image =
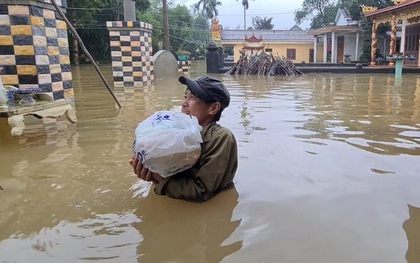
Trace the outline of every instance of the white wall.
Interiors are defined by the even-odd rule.
[[[344,37],[344,54],[348,54],[351,55],[351,60],[354,61],[359,60],[360,55],[362,54],[363,48],[363,38],[362,34],[359,34],[358,56],[357,58],[356,56],[356,35],[348,35]]]
[[[340,12],[339,18],[336,24],[337,26],[348,25],[348,22]]]
[[[380,49],[381,54],[385,57],[389,55],[389,40],[388,38],[384,38],[377,34],[377,48]]]

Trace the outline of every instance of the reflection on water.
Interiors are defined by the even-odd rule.
[[[408,263],[413,263],[420,262],[420,208],[408,204],[409,212],[409,219],[404,222],[403,227],[406,233],[407,238],[408,242],[408,248],[407,252],[406,257]]]
[[[184,88],[175,78],[158,80],[150,87],[116,89],[115,94],[124,108],[119,109],[91,66],[73,68],[74,86],[78,124],[70,124],[63,118],[56,120],[40,120],[28,117],[24,136],[16,138],[10,136],[10,129],[4,119],[0,120],[0,262],[56,262],[63,259],[73,262],[92,260],[111,262],[401,262],[406,260],[410,263],[418,261],[416,235],[420,227],[415,215],[420,195],[417,189],[420,182],[420,76],[406,75],[399,83],[390,75],[309,75],[295,78],[273,77],[216,76],[223,79],[231,92],[231,106],[224,112],[221,124],[231,128],[238,140],[240,160],[235,190],[228,191],[203,204],[188,203],[154,195],[152,185],[137,180],[127,163],[130,157],[134,130],[139,122],[157,110],[178,109],[184,95]],[[190,76],[195,77],[204,72],[203,63],[194,63]],[[101,67],[111,83],[110,66],[105,65]],[[406,203],[413,204],[407,212]]]
[[[139,208],[138,215],[142,221],[135,226],[142,235],[143,240],[138,248],[137,254],[140,256],[140,262],[185,262],[186,258],[190,262],[219,262],[226,256],[238,251],[242,246],[242,241],[238,241],[234,242],[227,240],[239,225],[241,221],[240,219],[232,219],[232,213],[237,204],[238,194],[236,190],[232,189],[217,196],[208,203],[201,204],[172,200],[164,200],[156,195],[152,195],[138,203]]]

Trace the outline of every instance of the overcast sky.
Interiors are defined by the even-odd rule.
[[[294,16],[294,11],[302,6],[303,0],[249,0],[249,7],[246,11],[246,27],[252,26],[252,17],[259,16],[263,18],[266,17],[268,18],[273,17],[272,24],[274,24],[274,29],[289,29],[295,25]],[[235,29],[239,26],[240,30],[244,28],[244,10],[242,4],[242,0],[218,0],[222,2],[222,6],[218,7],[219,14],[218,18],[221,25],[225,28]],[[182,0],[179,2],[184,2],[188,6],[198,2],[198,0]],[[306,21],[299,26],[303,29],[309,28],[310,24],[310,21]]]

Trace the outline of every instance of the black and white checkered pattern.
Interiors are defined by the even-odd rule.
[[[69,47],[67,35],[67,25],[61,18],[52,5],[50,9],[32,5],[0,5],[0,66],[3,67],[2,78],[4,84],[16,86],[23,89],[28,88],[40,87],[55,100],[74,96],[72,85],[72,78],[69,54]],[[64,4],[59,0],[60,5]],[[48,0],[41,1],[47,3]]]
[[[149,24],[137,21],[130,21],[126,22],[118,21],[110,21],[106,23],[109,30],[114,84],[115,87],[133,87],[146,85],[150,85],[154,79],[153,68],[153,53],[151,33],[152,26]]]

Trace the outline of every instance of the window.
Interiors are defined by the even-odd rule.
[[[294,60],[296,60],[296,49],[288,49],[286,50],[287,54],[287,59]]]

